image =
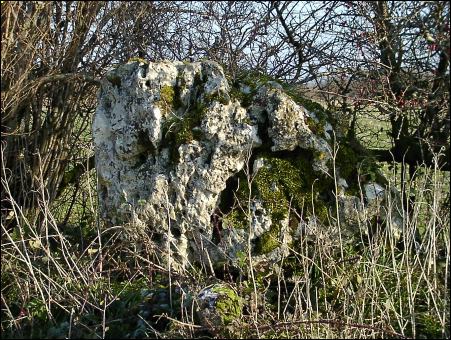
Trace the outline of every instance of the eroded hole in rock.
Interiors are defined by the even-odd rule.
[[[147,76],[149,65],[147,64],[140,66],[140,74],[141,78],[145,78]]]
[[[174,226],[171,226],[170,230],[171,230],[172,235],[177,238],[179,238],[181,236],[181,232],[179,228]]]
[[[136,169],[137,168],[141,167],[146,162],[148,158],[148,154],[146,153],[140,153],[142,154],[138,155],[138,158],[135,164],[132,168]]]
[[[155,233],[155,232],[151,234],[151,240],[158,244],[160,244],[163,240],[163,235],[160,233]]]
[[[312,150],[308,149],[300,148],[298,145],[296,148],[292,150],[288,150],[272,151],[271,153],[271,157],[274,158],[282,159],[291,161],[295,161],[300,159],[301,158],[303,162],[307,164],[312,165],[314,161],[314,156]],[[313,171],[313,169],[310,170]]]
[[[208,166],[210,166],[213,158],[213,156],[215,152],[213,151],[212,151],[207,155],[206,164]]]
[[[244,179],[244,173],[245,172],[241,171],[227,179],[226,184],[226,188],[221,192],[221,196],[219,201],[219,205],[212,217],[216,214],[220,216],[224,215],[228,213],[232,210],[234,204],[235,198],[234,200],[235,193],[239,187],[239,183],[240,177]]]
[[[214,212],[211,217],[211,222],[213,227],[212,234],[212,242],[216,245],[220,243],[221,242],[222,226],[222,217],[219,208],[216,208]]]
[[[99,194],[100,196],[104,198],[105,197],[107,197],[108,191],[106,187],[101,185],[99,189],[100,189]]]
[[[268,131],[271,126],[270,123],[268,116],[268,112],[264,109],[261,114],[263,120],[258,123],[258,135],[261,139],[262,141],[262,145],[258,148],[254,150],[254,155],[259,152],[264,151],[270,151],[271,146],[273,145],[273,141],[272,140],[269,136]]]
[[[155,152],[155,148],[149,137],[148,133],[146,131],[140,130],[138,133],[138,144],[145,149],[147,154],[154,154]]]

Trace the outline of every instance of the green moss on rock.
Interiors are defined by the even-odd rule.
[[[168,85],[166,85],[162,87],[160,91],[160,98],[167,103],[172,105],[174,100],[175,92],[173,87]]]
[[[288,202],[285,193],[283,189],[296,190],[292,187],[300,184],[295,182],[294,178],[296,175],[292,170],[288,161],[276,158],[264,159],[268,163],[259,170],[255,178],[256,189],[264,203],[266,209],[270,212],[273,222],[279,221],[285,218],[288,212]]]
[[[160,100],[156,102],[158,106],[162,109],[162,111],[166,114],[171,111],[174,107],[174,102],[175,92],[173,87],[169,85],[163,85],[160,91]]]
[[[349,186],[350,187],[346,190],[346,194],[360,197],[360,186],[370,181],[379,183],[383,185],[387,184],[387,180],[381,173],[379,166],[375,160],[355,139],[342,138],[338,140],[338,148],[336,160],[336,166],[339,170],[340,177],[344,178]]]
[[[257,255],[267,254],[276,249],[280,245],[279,240],[280,226],[272,225],[269,231],[268,231],[264,233],[256,240],[255,247],[255,251]]]
[[[185,144],[190,142],[196,139],[200,139],[201,135],[201,131],[194,129],[200,126],[202,121],[205,116],[206,112],[206,108],[204,104],[198,102],[195,106],[180,122],[178,133],[176,134],[175,139],[177,145]]]
[[[243,301],[234,288],[230,284],[222,283],[217,283],[205,288],[199,293],[196,303],[196,313],[199,318],[200,324],[201,324],[207,327],[216,327],[220,328],[229,325],[234,321],[240,318],[242,314]]]
[[[322,211],[321,216],[317,216],[322,221],[327,220],[322,207],[327,205],[321,197],[321,193],[332,190],[332,181],[321,174],[314,171],[312,167],[313,152],[306,150],[301,150],[299,154],[287,159],[278,158],[274,157],[267,160],[268,166],[260,169],[256,177],[257,188],[270,211],[273,220],[279,221],[287,216],[289,207],[291,201],[291,208],[303,213],[304,217],[309,217],[315,213]]]
[[[311,131],[315,134],[320,136],[324,135],[324,122],[318,121],[318,122],[314,119],[310,117],[306,117],[306,122]]]
[[[224,284],[218,284],[211,288],[212,293],[217,293],[218,297],[215,303],[215,309],[221,321],[221,325],[227,325],[236,319],[240,318],[242,309],[242,300],[239,296],[236,291],[229,286]]]
[[[171,160],[176,164],[179,159],[178,149],[180,145],[189,143],[193,141],[202,139],[203,135],[200,127],[201,123],[205,116],[208,106],[205,100],[200,98],[204,90],[204,83],[199,72],[194,75],[193,86],[193,95],[190,96],[188,105],[185,105],[181,97],[182,90],[186,85],[184,78],[180,73],[177,77],[175,86],[166,85],[161,88],[160,95],[159,105],[166,112],[171,109],[176,112],[183,112],[183,116],[173,115],[168,115],[165,120],[162,127],[164,141],[170,148]]]
[[[290,154],[286,155],[281,154],[261,153],[259,158],[263,160],[264,165],[260,167],[252,182],[252,191],[251,200],[257,199],[261,201],[272,222],[270,229],[255,240],[254,252],[258,255],[267,254],[279,246],[280,233],[283,221],[288,221],[293,231],[298,227],[297,214],[304,219],[315,217],[316,221],[320,223],[327,223],[329,216],[330,197],[332,197],[333,181],[320,173],[315,172],[312,167],[314,154],[308,150],[298,150]],[[248,221],[246,215],[236,208],[227,214],[224,220],[227,226],[241,228],[248,226]],[[247,207],[249,199],[249,190],[248,181],[242,177],[239,182],[239,186],[234,195],[237,202],[232,205],[236,207]],[[290,213],[290,209],[295,210],[298,214]]]
[[[248,223],[246,215],[241,209],[235,209],[223,217],[223,223],[224,227],[231,227],[240,229],[244,229],[248,227]]]

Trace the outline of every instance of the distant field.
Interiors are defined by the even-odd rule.
[[[387,118],[379,114],[374,110],[368,110],[360,114],[357,119],[356,130],[357,136],[362,143],[368,148],[382,148],[387,149],[391,147],[390,138],[387,133],[389,132],[390,127],[390,123]]]

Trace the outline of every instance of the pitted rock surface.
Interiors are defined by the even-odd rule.
[[[226,222],[226,215],[221,216],[222,222],[215,220],[227,190],[229,196],[234,196],[238,188],[227,188],[227,181],[241,172],[255,177],[263,169],[269,170],[268,155],[287,152],[311,155],[311,171],[321,178],[333,178],[332,159],[332,125],[295,101],[276,82],[259,82],[253,90],[243,90],[241,94],[252,96],[250,105],[244,106],[218,64],[208,61],[191,63],[162,61],[157,63],[130,62],[110,72],[102,82],[98,106],[93,123],[93,131],[102,218],[109,225],[121,225],[127,233],[138,239],[144,233],[150,234],[156,245],[160,248],[163,261],[170,261],[175,268],[183,268],[196,262],[212,267],[225,260],[236,262],[250,245],[257,261],[274,261],[287,254],[289,246],[306,221],[298,221],[297,227],[289,227],[289,213],[268,205],[256,192],[250,194],[248,207],[242,207],[240,214],[245,217],[239,226]],[[354,209],[357,220],[365,208],[353,203],[355,197],[341,199],[343,209]],[[385,193],[378,183],[374,188],[364,187],[369,201],[378,200]],[[339,170],[334,174],[339,192],[346,192],[348,185],[346,179],[341,178]],[[277,246],[267,252],[255,244],[264,239],[271,240]],[[273,181],[271,191],[278,194],[284,192],[283,186]],[[232,198],[235,205],[228,212],[240,209]],[[399,229],[399,221],[390,225]]]

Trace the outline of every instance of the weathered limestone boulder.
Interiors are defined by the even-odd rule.
[[[137,239],[146,232],[160,249],[163,261],[170,261],[176,269],[198,264],[212,270],[225,261],[237,264],[250,249],[256,263],[273,262],[285,255],[301,235],[325,225],[340,225],[334,232],[343,234],[345,240],[368,231],[368,221],[381,221],[397,234],[402,223],[398,212],[386,210],[386,203],[393,192],[385,188],[386,182],[373,162],[362,161],[363,149],[339,136],[328,116],[320,106],[306,99],[287,94],[278,83],[270,81],[251,81],[247,78],[230,84],[218,63],[208,61],[192,63],[166,61],[157,63],[136,61],[127,63],[110,72],[102,82],[98,106],[93,123],[93,133],[102,217],[109,225],[121,225],[127,233]]]

